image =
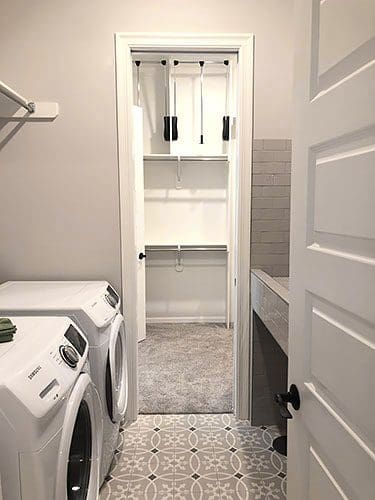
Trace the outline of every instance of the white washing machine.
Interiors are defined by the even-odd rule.
[[[120,312],[120,298],[113,288],[106,281],[74,282],[33,282],[9,281],[0,286],[0,315],[60,315],[69,316],[80,327],[87,337],[89,344],[89,361],[92,379],[98,390],[103,410],[103,440],[100,482],[102,483],[110,467],[118,441],[119,426],[126,412],[128,392],[126,335],[124,319]]]
[[[101,448],[102,440],[102,413],[99,395],[89,375],[89,366],[87,362],[88,346],[87,339],[69,317],[10,317],[17,328],[13,341],[0,344],[0,477],[3,500],[94,500],[98,499]]]

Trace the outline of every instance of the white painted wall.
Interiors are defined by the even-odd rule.
[[[176,253],[154,252],[146,264],[146,314],[148,322],[189,322],[193,321],[216,322],[226,322],[226,293],[227,275],[226,268],[227,256],[226,252],[210,252],[209,257],[206,252],[182,252],[181,272],[176,272]]]
[[[292,20],[292,0],[213,0],[181,2],[176,0],[151,1],[145,0],[77,0],[73,2],[55,2],[48,0],[2,0],[0,22],[0,77],[20,92],[35,99],[59,101],[61,114],[54,123],[0,124],[0,176],[1,198],[0,223],[0,281],[7,279],[60,278],[72,279],[89,278],[107,278],[119,289],[120,283],[119,213],[115,102],[114,47],[114,31],[254,32],[256,39],[255,87],[255,137],[290,138],[290,119],[292,48],[291,26]]]
[[[181,166],[181,182],[176,190],[177,176],[177,167],[175,162],[150,161],[145,163],[145,237],[146,245],[205,244],[228,244],[228,175],[229,165],[225,161],[215,162],[198,162],[182,161]]]

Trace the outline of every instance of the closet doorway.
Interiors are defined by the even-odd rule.
[[[189,353],[197,347],[195,334],[200,331],[200,339],[219,344],[233,327],[233,374],[233,409],[238,418],[249,418],[250,351],[249,300],[252,130],[253,116],[253,35],[210,35],[116,34],[116,61],[122,268],[122,289],[125,315],[131,339],[128,355],[131,377],[127,420],[135,420],[138,413],[138,342],[146,338],[146,322],[152,324],[147,330],[155,338],[178,331],[184,340],[191,334],[191,344],[182,346]],[[140,355],[143,364],[148,362],[147,350]],[[154,346],[146,340],[149,354],[155,352]],[[160,367],[164,360],[168,371],[168,360],[160,357]],[[163,408],[154,407],[154,413],[163,412]],[[186,355],[186,364],[193,360]]]

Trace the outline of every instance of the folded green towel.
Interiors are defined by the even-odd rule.
[[[14,326],[11,326],[7,328],[0,329],[0,334],[4,332],[5,333],[9,332],[10,331],[14,332],[18,329]]]
[[[0,319],[0,325],[3,324],[12,325],[12,323],[10,319],[8,318],[3,317],[1,318]]]
[[[9,333],[10,332],[15,333],[17,329],[16,327],[9,318],[0,318],[0,335],[2,331],[3,332]]]
[[[12,322],[9,318],[0,318],[0,343],[3,343],[13,341],[13,337],[17,330],[17,328]]]
[[[0,336],[11,334],[17,333],[16,332],[17,329],[14,327],[12,328],[11,328],[4,330],[0,330]]]
[[[2,343],[9,342],[13,340],[13,334],[10,334],[6,336],[0,336],[0,343]]]

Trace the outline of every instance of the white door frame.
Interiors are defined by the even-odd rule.
[[[208,52],[210,51],[238,53],[238,107],[236,128],[237,132],[237,152],[238,174],[237,201],[237,262],[236,283],[237,305],[235,313],[237,329],[234,338],[234,413],[240,418],[249,419],[250,369],[250,250],[251,220],[251,188],[253,121],[253,90],[254,38],[253,34],[202,34],[154,33],[115,33],[116,49],[117,121],[120,202],[120,220],[122,275],[122,294],[124,306],[124,313],[129,331],[137,331],[136,326],[135,304],[136,264],[134,249],[135,241],[134,184],[132,170],[126,167],[133,162],[132,139],[133,76],[131,52],[139,50],[154,50],[167,51],[171,50]],[[129,360],[129,371],[134,371],[137,360],[137,340],[132,338]],[[135,420],[137,416],[137,398],[130,393],[127,420]],[[133,380],[133,390],[136,391],[137,380]]]

